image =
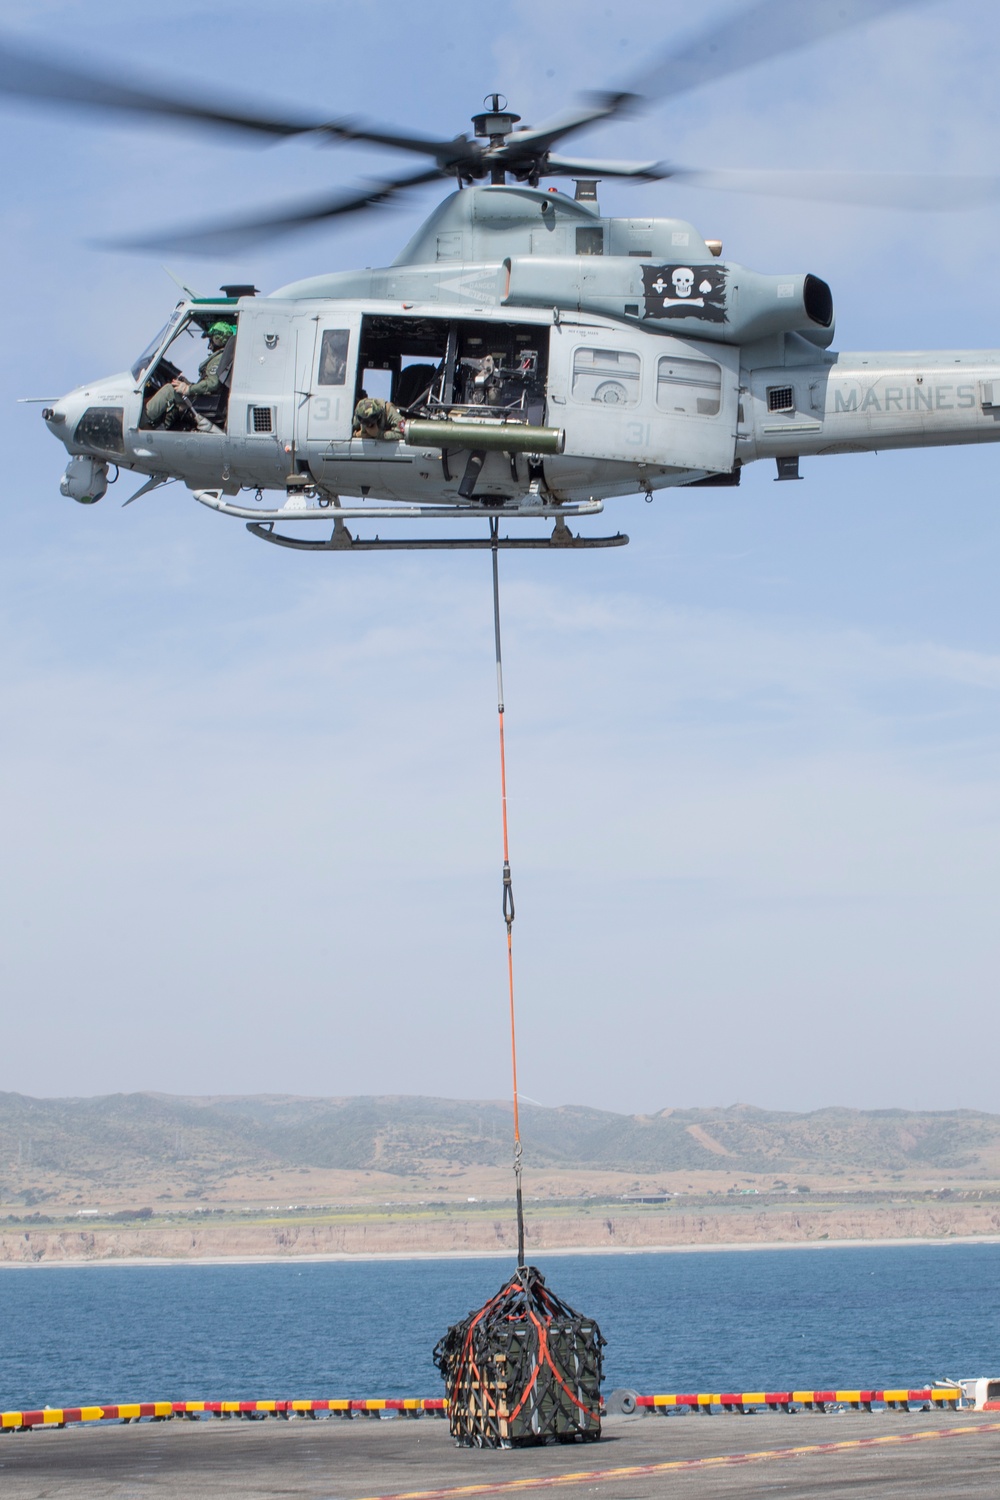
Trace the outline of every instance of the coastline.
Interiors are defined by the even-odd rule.
[[[0,1226],[0,1265],[122,1263],[252,1263],[257,1261],[514,1257],[517,1241],[511,1214],[494,1205],[450,1210],[325,1213],[321,1210],[251,1222],[232,1218],[226,1221],[160,1216],[90,1226],[25,1219],[15,1227]],[[612,1205],[583,1209],[543,1203],[528,1209],[525,1250],[530,1261],[556,1254],[661,1253],[686,1250],[961,1241],[983,1242],[1000,1237],[1000,1200],[899,1199],[878,1203],[819,1196],[809,1203],[756,1203],[747,1199],[663,1206]]]
[[[348,1252],[170,1257],[162,1256],[130,1256],[1,1261],[0,1271],[51,1269],[231,1266],[269,1264],[380,1263],[463,1260],[510,1260],[510,1250],[489,1250]],[[635,1246],[548,1247],[530,1252],[535,1257],[695,1254],[772,1251],[930,1247],[1000,1245],[1000,1235],[957,1235],[890,1238],[712,1242],[705,1244],[655,1244]]]

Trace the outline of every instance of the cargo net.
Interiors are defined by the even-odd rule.
[[[606,1342],[594,1320],[578,1314],[546,1288],[542,1275],[535,1267],[523,1267],[485,1306],[448,1330],[434,1349],[433,1358],[445,1381],[451,1433],[460,1446],[503,1448],[601,1438],[600,1384],[602,1376],[602,1349]]]

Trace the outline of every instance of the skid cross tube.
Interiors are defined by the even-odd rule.
[[[190,491],[198,502],[222,514],[259,523],[268,521],[303,522],[342,520],[476,519],[498,517],[526,519],[588,516],[603,513],[604,503],[598,499],[565,503],[553,500],[520,503],[417,504],[405,504],[344,507],[330,499],[328,504],[310,505],[299,498],[276,509],[251,508],[230,503],[217,488]]]

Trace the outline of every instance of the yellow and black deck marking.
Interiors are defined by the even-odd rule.
[[[1000,1421],[960,1427],[872,1437],[699,1458],[673,1460],[655,1463],[477,1483],[462,1486],[403,1492],[367,1497],[367,1500],[458,1500],[462,1497],[512,1494],[533,1489],[566,1487],[625,1479],[637,1479],[674,1473],[748,1465],[772,1460],[924,1442],[941,1439],[1000,1432]]]

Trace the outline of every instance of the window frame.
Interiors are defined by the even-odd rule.
[[[599,409],[609,412],[631,410],[641,405],[643,398],[643,360],[639,352],[633,349],[609,348],[601,343],[575,345],[571,353],[570,364],[570,398],[579,406]],[[630,399],[610,402],[598,399],[597,392],[612,381],[622,385]],[[578,389],[578,380],[588,377],[594,382],[594,392],[584,396]],[[624,360],[634,363],[634,368],[622,369],[620,362],[601,369],[601,362],[613,358],[617,362]],[[592,365],[578,364],[580,354],[593,356]]]
[[[663,354],[658,356],[656,367],[656,385],[654,399],[657,411],[669,417],[712,421],[718,419],[723,409],[723,381],[724,371],[722,365],[713,360],[688,354],[678,355]],[[717,399],[714,411],[682,410],[666,406],[661,398],[661,391],[672,385],[695,392],[695,403],[706,398],[696,395],[699,387],[712,391]],[[661,376],[661,369],[665,364],[682,365],[689,368],[702,368],[716,373],[717,378],[710,381],[685,380],[670,380]]]
[[[317,385],[329,390],[346,386],[350,357],[351,328],[325,328],[321,331],[320,346],[317,363]],[[340,379],[324,379],[324,370],[328,347],[333,349],[333,339],[339,339],[343,341],[342,351],[332,356],[340,360],[339,371]]]

